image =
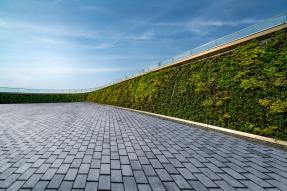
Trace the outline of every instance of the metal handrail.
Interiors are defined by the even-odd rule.
[[[127,76],[123,78],[99,87],[86,89],[32,89],[18,88],[0,87],[0,92],[13,93],[51,93],[55,94],[60,93],[58,94],[71,93],[86,93],[94,91],[125,81],[145,74],[167,66],[172,65],[179,62],[184,60],[189,57],[194,55],[199,54],[205,51],[216,48],[241,39],[255,34],[287,23],[287,13],[286,13],[264,20],[258,23],[245,28],[238,31],[222,37],[197,47],[186,51],[180,54],[164,60],[158,62],[156,66],[153,66],[131,75],[132,76]]]

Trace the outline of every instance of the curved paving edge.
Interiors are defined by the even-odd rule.
[[[287,150],[287,141],[284,141],[271,138],[257,135],[239,131],[234,130],[216,126],[202,123],[183,119],[155,113],[128,108],[117,106],[105,104],[102,104],[109,106],[118,108],[131,111],[145,114],[163,119],[172,121],[188,125],[193,127],[204,128],[208,130],[211,130],[219,132],[233,136],[249,140],[255,142],[257,142],[269,145],[283,149]]]
[[[287,152],[269,146],[257,144],[220,133],[191,127],[186,125],[138,113],[109,106],[90,103],[58,103],[56,104],[10,104],[0,106],[0,190],[51,190],[72,190],[76,191],[93,190],[134,191],[176,191],[180,190],[191,191],[195,190],[202,191],[264,190],[273,191],[278,190],[287,191]]]

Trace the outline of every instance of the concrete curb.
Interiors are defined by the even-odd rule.
[[[258,143],[262,143],[268,145],[287,150],[287,141],[278,140],[271,138],[261,136],[243,132],[211,125],[206,124],[187,120],[169,116],[139,110],[127,108],[122,107],[118,106],[103,104],[104,105],[135,112],[163,119],[171,121],[176,122],[190,126],[200,128],[204,128],[204,129],[218,132],[222,133],[247,140]]]

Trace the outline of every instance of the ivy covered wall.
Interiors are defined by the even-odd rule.
[[[238,46],[231,52],[218,56],[205,59],[180,66],[176,66],[151,73],[87,94],[87,100],[95,102],[114,105],[148,111],[224,127],[279,139],[287,140],[287,30],[285,29],[275,33],[269,40],[254,40],[246,44]]]

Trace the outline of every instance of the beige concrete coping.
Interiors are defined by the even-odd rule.
[[[136,112],[163,119],[180,123],[190,126],[200,128],[204,128],[204,129],[218,132],[230,135],[236,137],[245,139],[249,140],[253,142],[261,143],[269,145],[286,150],[287,150],[287,143],[286,141],[278,140],[271,138],[261,136],[244,132],[242,132],[230,129],[220,127],[212,125],[187,120],[169,116],[139,110],[121,107],[120,106],[108,105],[109,106],[115,107],[117,108],[126,110]],[[106,105],[108,104],[103,104]]]

